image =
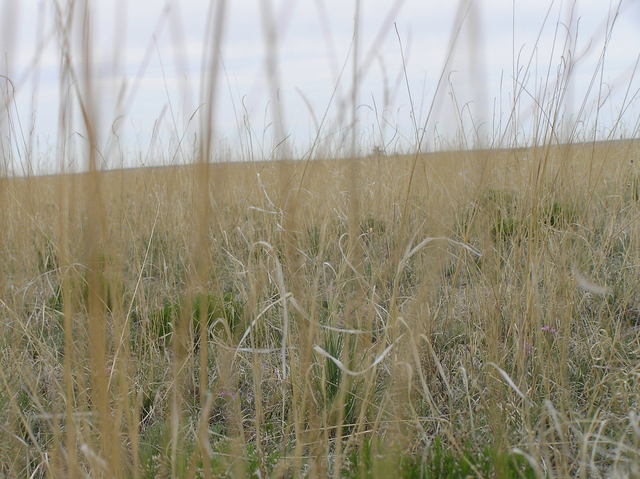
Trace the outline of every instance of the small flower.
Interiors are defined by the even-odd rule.
[[[547,332],[553,335],[555,335],[559,332],[555,328],[547,325],[545,325],[541,327],[541,329],[543,332]]]
[[[235,393],[231,391],[221,391],[218,395],[222,398],[228,398],[230,399],[235,397]]]

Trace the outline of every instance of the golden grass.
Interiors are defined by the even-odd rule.
[[[637,144],[630,141],[531,149],[461,152],[351,160],[210,165],[210,214],[203,219],[195,192],[202,166],[154,168],[3,180],[0,255],[1,342],[0,371],[0,472],[8,477],[120,477],[253,475],[324,477],[328,474],[385,477],[404,457],[429,457],[434,439],[460,454],[468,449],[519,450],[539,477],[633,476],[640,474],[638,407],[640,384],[640,253]],[[354,470],[354,458],[368,443],[380,448],[367,468]],[[199,227],[206,227],[206,251],[197,240]],[[209,333],[197,327],[206,321],[210,309]],[[355,183],[346,184],[355,167]],[[356,218],[350,205],[357,198]],[[197,274],[204,263],[208,274]]]
[[[87,172],[0,180],[0,477],[364,477],[640,477],[640,207],[638,142],[626,141],[555,145],[564,130],[570,139],[603,128],[617,136],[636,97],[627,95],[619,107],[607,104],[604,55],[617,13],[597,32],[606,42],[573,126],[569,122],[573,68],[581,58],[573,9],[558,17],[546,78],[538,78],[539,36],[527,59],[514,53],[510,111],[500,110],[495,142],[512,145],[522,135],[538,147],[339,159],[316,159],[325,151],[349,143],[352,158],[358,149],[360,84],[374,55],[360,58],[360,0],[355,1],[349,92],[338,99],[339,81],[323,116],[311,111],[318,135],[304,161],[210,163],[217,143],[215,120],[227,1],[210,5],[203,48],[199,109],[186,122],[199,121],[188,166],[99,171],[118,162],[120,120],[128,115],[139,82],[118,71],[123,43],[115,41],[113,77],[123,79],[105,152],[101,148],[101,84],[94,49],[94,10],[87,0],[56,2],[53,34],[59,46],[59,132],[55,159],[61,173],[76,159]],[[479,9],[460,1],[431,106],[416,113],[400,31],[396,31],[414,130],[412,150],[421,152],[449,93],[460,124],[459,144],[481,143],[482,112],[466,111],[475,131],[467,131],[450,73],[464,22],[469,33],[472,77],[483,97],[482,69],[474,57],[482,44]],[[275,160],[292,156],[279,95],[279,28],[270,1],[261,2],[271,116],[260,146]],[[23,135],[12,78],[3,76],[2,163],[5,174],[21,161],[33,171],[35,130]],[[402,2],[394,2],[371,50],[380,46]],[[323,144],[328,114],[338,114],[333,137]],[[145,159],[151,162],[160,135],[159,118]],[[621,113],[607,126],[601,117],[606,106]],[[172,138],[184,145],[171,106]],[[253,145],[255,132],[245,117],[246,130],[238,133]],[[173,33],[178,57],[182,38],[176,22]],[[4,34],[5,49],[12,54],[13,31]],[[524,108],[532,84],[534,110]],[[83,137],[84,152],[72,140],[76,131]],[[263,144],[271,127],[273,148]]]

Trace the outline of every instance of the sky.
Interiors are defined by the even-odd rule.
[[[214,155],[217,159],[258,160],[289,156],[300,158],[308,154],[337,156],[358,153],[428,150],[486,145],[501,146],[529,143],[536,135],[536,124],[552,119],[556,75],[569,63],[572,67],[571,82],[562,102],[565,121],[559,133],[577,138],[634,136],[640,109],[634,95],[640,84],[633,72],[640,50],[640,1],[610,2],[606,0],[549,1],[497,0],[455,1],[393,0],[229,0],[226,5],[215,106]],[[197,135],[204,96],[200,94],[203,52],[210,59],[209,0],[90,1],[92,26],[91,66],[95,75],[99,146],[105,153],[117,141],[118,159],[105,155],[106,164],[132,166],[190,160],[187,151]],[[22,137],[31,138],[13,148],[30,149],[38,164],[50,165],[58,144],[59,74],[62,35],[55,26],[56,8],[65,0],[3,0],[2,69],[18,88],[12,114],[22,127]],[[70,53],[74,69],[83,70],[77,37]],[[85,134],[77,113],[70,136],[81,143]],[[267,72],[269,54],[275,55],[276,81]],[[124,108],[114,108],[123,85],[126,99]],[[266,40],[269,26],[275,26],[275,46]],[[570,58],[563,46],[567,33],[572,38]],[[513,116],[514,91],[519,92],[517,115]],[[354,55],[358,72],[354,96]],[[277,83],[277,98],[269,86]]]

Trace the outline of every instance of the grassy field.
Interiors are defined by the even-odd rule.
[[[640,477],[640,175],[638,143],[624,141],[536,148],[342,160],[201,165],[1,180],[0,191],[0,477],[390,477],[427,478]]]
[[[580,18],[570,2],[550,2],[536,38],[520,48],[515,18],[530,11],[511,2],[511,71],[501,71],[499,92],[488,84],[500,71],[484,71],[483,59],[499,53],[484,50],[482,2],[458,1],[447,37],[418,56],[444,55],[442,69],[424,77],[422,96],[414,89],[416,72],[408,72],[406,26],[395,21],[403,0],[392,1],[378,33],[361,19],[365,1],[351,1],[353,34],[335,37],[344,44],[334,51],[335,80],[328,104],[315,112],[316,99],[296,90],[310,118],[287,118],[279,66],[280,45],[296,3],[260,1],[260,12],[242,12],[244,20],[261,19],[262,43],[231,46],[264,52],[264,128],[261,133],[242,96],[234,106],[240,163],[216,121],[224,90],[234,102],[236,73],[223,63],[227,1],[212,1],[207,14],[195,10],[205,26],[199,70],[190,63],[178,13],[167,3],[133,74],[125,34],[126,2],[117,2],[113,46],[103,49],[96,33],[111,28],[92,1],[40,2],[36,54],[20,78],[9,74],[22,53],[15,0],[3,3],[0,139],[0,478],[446,478],[639,478],[640,474],[640,150],[636,112],[638,60],[628,72],[606,70],[628,52],[606,57],[622,1],[590,38],[578,37]],[[145,152],[126,157],[128,128],[146,75],[167,94],[154,105],[161,108]],[[39,81],[43,82],[44,119],[54,116],[55,141],[43,163],[57,175],[39,176],[40,138],[36,126]],[[384,75],[382,99],[363,89],[369,68]],[[331,48],[330,20],[340,12],[326,11],[318,0],[318,21]],[[387,73],[381,48],[397,40],[399,60]],[[307,146],[293,133],[304,121],[313,126]],[[173,81],[168,81],[161,58],[176,63]],[[40,57],[47,41],[55,44],[55,59]],[[18,107],[30,86],[32,102],[26,113]],[[143,162],[164,167],[108,169]],[[156,43],[164,24],[172,42]],[[191,85],[198,80],[199,94],[191,106]],[[315,52],[297,51],[309,66]],[[157,53],[158,71],[145,71]],[[450,144],[459,149],[424,154]],[[52,76],[59,94],[51,104]],[[499,29],[510,26],[502,10]],[[506,148],[473,149],[484,143]],[[507,145],[538,145],[510,150]]]

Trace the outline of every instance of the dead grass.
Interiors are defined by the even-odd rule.
[[[349,238],[348,197],[340,186],[349,161],[215,165],[210,173],[225,189],[211,188],[208,251],[192,251],[196,223],[192,173],[189,167],[98,173],[104,208],[96,263],[86,262],[87,209],[62,206],[88,204],[85,175],[4,180],[5,205],[2,232],[2,438],[3,473],[10,476],[86,474],[111,476],[202,475],[210,463],[210,474],[324,475],[348,466],[366,442],[383,441],[384,451],[369,467],[371,475],[382,474],[401,457],[430,457],[430,445],[437,439],[454,453],[472,450],[520,451],[539,475],[562,477],[637,474],[637,422],[639,338],[637,200],[626,181],[635,174],[636,145],[621,142],[596,145],[601,175],[590,186],[585,183],[587,145],[553,149],[546,159],[539,150],[439,154],[420,157],[408,208],[402,206],[412,157],[357,160],[361,207],[356,238]],[[87,361],[94,354],[89,321],[101,321],[104,361]],[[204,319],[209,325],[206,347],[206,391],[201,391],[202,343],[196,338]],[[195,257],[207,258],[211,273],[201,285],[192,282]],[[101,375],[106,397],[106,421],[96,409],[96,375]],[[302,187],[288,198],[278,198],[283,171],[288,182]],[[190,305],[188,297],[212,305],[206,318]],[[277,205],[296,200],[295,217],[289,219]],[[530,181],[542,160],[547,164],[546,177]],[[100,287],[92,304],[91,280]],[[160,335],[156,322],[165,321]]]
[[[326,132],[325,116],[313,113],[318,134],[304,160],[211,163],[216,144],[215,116],[225,2],[219,0],[209,12],[200,98],[204,106],[191,150],[182,144],[167,167],[104,171],[104,167],[123,163],[113,122],[114,143],[102,153],[98,149],[100,93],[93,53],[93,11],[87,0],[55,4],[55,32],[60,48],[58,174],[45,177],[9,175],[22,158],[31,172],[33,131],[21,150],[15,138],[23,136],[11,88],[0,91],[5,111],[0,119],[3,158],[0,191],[0,473],[3,477],[462,477],[640,477],[640,236],[638,142],[630,140],[576,143],[580,122],[591,125],[607,101],[588,92],[574,125],[566,125],[565,96],[570,92],[576,18],[557,19],[554,52],[563,51],[563,60],[552,78],[552,52],[545,81],[536,86],[533,114],[520,112],[533,60],[514,59],[512,109],[499,119],[497,144],[512,145],[530,121],[532,147],[423,153],[424,143],[449,93],[462,127],[456,145],[482,143],[479,128],[467,133],[452,83],[444,89],[464,17],[472,21],[470,41],[480,45],[478,11],[461,1],[444,63],[430,107],[416,113],[400,33],[396,28],[415,133],[410,156],[382,155],[384,148],[366,158],[337,159],[351,143],[349,156],[357,157],[359,84],[363,60],[359,44],[360,2],[355,2],[351,84],[346,98],[326,106],[338,112],[338,140],[319,140]],[[278,25],[269,1],[262,4],[271,103],[279,105]],[[283,111],[273,111],[273,146],[260,145],[267,160],[292,157]],[[125,116],[132,99],[124,86],[114,111]],[[602,61],[594,73],[594,86],[604,89]],[[76,130],[83,132],[83,152],[69,139]],[[618,135],[628,102],[609,131]],[[82,174],[64,173],[79,156]],[[606,39],[614,26],[614,14],[600,32]],[[146,158],[158,151],[156,129]],[[568,144],[559,144],[559,131],[570,131]],[[244,117],[249,142],[256,135]],[[475,59],[470,75],[481,74]]]

